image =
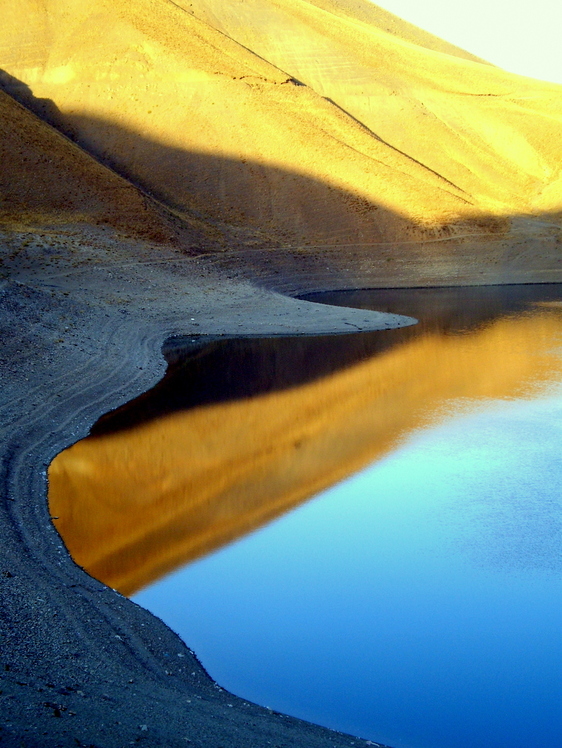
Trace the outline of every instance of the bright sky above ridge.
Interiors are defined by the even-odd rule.
[[[474,54],[508,71],[540,79],[562,84],[562,45],[560,41],[560,31],[562,20],[562,3],[558,0],[474,0],[463,2],[450,0],[376,0],[376,4],[429,32]]]

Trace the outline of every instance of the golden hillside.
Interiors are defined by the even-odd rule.
[[[530,222],[530,234],[541,233],[545,217],[557,227],[562,204],[562,87],[505,73],[361,0],[192,0],[23,0],[19,3],[1,0],[0,66],[6,73],[3,87],[100,159],[195,225],[204,225],[209,238],[227,235],[228,246],[277,246],[414,241],[470,234],[509,235],[511,216],[540,216],[543,223]],[[519,236],[527,231],[525,220],[516,223]]]
[[[125,430],[87,438],[58,455],[49,468],[49,505],[57,527],[74,559],[92,575],[128,595],[167,572],[262,525],[384,455],[403,438],[435,417],[453,399],[506,398],[525,395],[531,390],[560,379],[562,365],[552,341],[561,335],[562,317],[556,307],[545,307],[518,318],[505,316],[464,334],[444,335],[431,329],[379,354],[311,382],[268,393],[180,410]]]
[[[128,234],[162,242],[175,242],[178,228],[164,210],[145,197],[132,185],[102,165],[0,90],[0,221],[5,225],[20,225],[27,222],[52,224],[75,223],[107,224]]]

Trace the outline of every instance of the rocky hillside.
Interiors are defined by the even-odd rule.
[[[24,0],[19,4],[4,2],[0,46],[0,81],[3,89],[98,160],[157,201],[188,228],[188,239],[207,249],[286,248],[321,253],[336,246],[347,263],[358,261],[346,254],[346,245],[359,245],[369,282],[396,285],[555,279],[560,273],[560,219],[562,208],[562,87],[506,73],[362,0],[177,0]],[[58,162],[40,170],[34,184],[45,193],[61,179]],[[386,247],[399,265],[389,269],[382,247]],[[3,176],[11,184],[9,171],[23,168],[10,163]],[[503,242],[500,252],[489,249],[490,242]],[[45,203],[29,195],[30,208]]]

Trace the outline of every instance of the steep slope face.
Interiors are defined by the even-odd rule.
[[[177,227],[165,211],[123,179],[100,164],[51,127],[39,119],[0,90],[0,220],[4,225],[82,223],[110,226],[128,235],[164,242],[173,242],[177,234]]]
[[[373,214],[377,206],[430,223],[471,213],[471,199],[445,179],[381,142],[363,126],[326,99],[326,91],[295,84],[284,60],[265,61],[270,52],[258,48],[256,54],[218,30],[165,0],[72,2],[28,0],[19,7],[7,2],[0,65],[12,76],[28,85],[36,98],[52,100],[49,116],[79,143],[178,209],[241,225],[252,224],[277,241],[294,236],[295,212],[304,203],[306,216],[298,216],[300,239],[364,237],[376,239],[385,234],[385,221]],[[289,175],[304,176],[350,194],[344,199],[321,199],[316,207],[307,195],[308,187]],[[316,55],[317,21],[304,18],[291,29],[293,43]],[[331,16],[344,48],[350,44],[347,18]],[[380,77],[370,61],[361,72],[362,77]],[[390,220],[392,237],[401,233],[402,219]],[[269,172],[274,167],[291,173],[279,178]],[[405,44],[386,32],[390,44]],[[321,17],[327,14],[310,6]]]
[[[442,272],[420,276],[419,267],[389,280],[378,254],[381,243],[396,247],[396,257],[405,268],[415,245],[423,246],[426,268],[466,252],[494,270],[483,277],[477,271],[463,272],[456,282],[512,282],[516,278],[486,256],[487,239],[527,242],[526,253],[550,242],[538,276],[527,253],[528,276],[517,274],[516,279],[542,280],[559,267],[557,238],[562,201],[561,154],[562,88],[505,73],[361,0],[251,0],[247,2],[142,0],[24,0],[18,4],[0,0],[4,23],[0,32],[0,61],[5,89],[94,155],[195,226],[202,227],[208,245],[218,241],[223,247],[275,247],[320,248],[329,245],[363,244],[363,256],[380,265],[370,283],[420,284],[441,282]]]
[[[392,148],[402,152],[456,186],[480,210],[500,214],[560,208],[561,200],[559,132],[562,124],[562,88],[512,75],[419,34],[398,21],[393,28],[374,5],[369,14],[360,2],[351,9],[349,2],[341,7],[333,0],[237,0],[228,3],[223,0],[179,0],[179,4],[334,102]]]
[[[309,0],[310,4],[322,9],[336,16],[366,23],[397,38],[427,49],[488,65],[489,63],[470,53],[431,34],[367,0]]]

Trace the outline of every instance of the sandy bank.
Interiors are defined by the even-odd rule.
[[[191,651],[157,619],[91,578],[73,563],[49,519],[46,502],[46,467],[57,452],[85,435],[98,416],[152,386],[164,372],[164,361],[159,351],[165,338],[174,334],[263,335],[378,329],[407,321],[396,317],[294,301],[243,279],[236,280],[199,260],[188,260],[170,250],[164,258],[161,247],[116,241],[107,228],[73,233],[46,232],[14,250],[6,239],[1,285],[2,343],[2,544],[0,637],[2,641],[2,746],[121,746],[143,742],[151,746],[197,745],[202,746],[349,746],[354,739],[246,703],[221,690],[207,677]]]

